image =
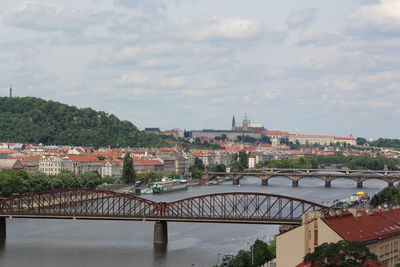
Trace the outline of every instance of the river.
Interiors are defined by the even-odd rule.
[[[156,251],[152,245],[154,222],[98,221],[68,220],[7,219],[7,240],[0,244],[0,267],[87,267],[91,266],[102,267],[164,266],[169,267],[192,266],[211,266],[221,261],[221,255],[229,253],[235,253],[239,250],[248,248],[248,243],[253,243],[256,238],[267,240],[278,233],[278,225],[215,224],[199,223],[168,223],[169,242],[166,251]],[[345,179],[333,180],[331,188],[324,188],[324,182],[318,179],[305,178],[300,181],[299,187],[295,188],[291,187],[291,182],[286,178],[275,178],[270,181],[268,186],[260,186],[261,182],[258,178],[250,177],[241,178],[240,187],[229,184],[215,186],[191,187],[186,191],[177,192],[159,195],[146,195],[147,198],[157,201],[172,201],[192,196],[223,192],[261,192],[286,195],[315,202],[329,206],[334,200],[346,197],[360,190],[372,195],[387,186],[386,182],[375,180],[365,181],[363,189],[357,189],[355,182]]]

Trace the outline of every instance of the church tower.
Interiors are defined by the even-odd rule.
[[[235,119],[235,115],[233,115],[232,123],[232,127],[231,130],[235,130],[236,124]]]
[[[12,97],[12,86],[10,83],[9,96],[11,99]]]
[[[247,117],[247,113],[245,113],[245,114],[242,125],[242,129],[243,131],[247,131],[249,127],[250,122]]]

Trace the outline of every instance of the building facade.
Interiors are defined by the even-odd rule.
[[[60,173],[62,171],[69,171],[73,172],[73,164],[71,160],[69,158],[65,157],[60,157],[52,156],[50,157],[42,157],[39,161],[39,172],[49,175],[56,175]]]
[[[305,213],[302,218],[302,225],[277,236],[276,238],[277,246],[277,267],[292,267],[303,261],[304,256],[308,253],[314,252],[315,248],[324,243],[335,243],[342,240],[363,242],[373,254],[377,255],[379,261],[385,264],[389,267],[393,267],[400,262],[400,253],[399,249],[400,241],[400,208],[385,211],[375,210],[376,211],[350,209],[347,211],[338,211],[327,214],[322,214],[318,212]]]

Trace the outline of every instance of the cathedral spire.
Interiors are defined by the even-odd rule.
[[[232,124],[232,130],[234,130],[236,126],[235,117],[235,115],[233,115]]]

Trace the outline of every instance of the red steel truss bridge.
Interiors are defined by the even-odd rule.
[[[133,195],[101,190],[81,189],[65,189],[39,192],[17,196],[12,198],[5,199],[0,202],[0,238],[6,238],[6,223],[5,218],[78,219],[103,220],[127,220],[156,221],[154,236],[154,243],[167,243],[167,221],[186,222],[229,223],[268,224],[280,224],[297,225],[301,224],[301,216],[306,212],[329,209],[328,207],[315,203],[286,196],[261,193],[238,192],[230,193],[221,193],[198,196],[170,202],[156,202]]]

